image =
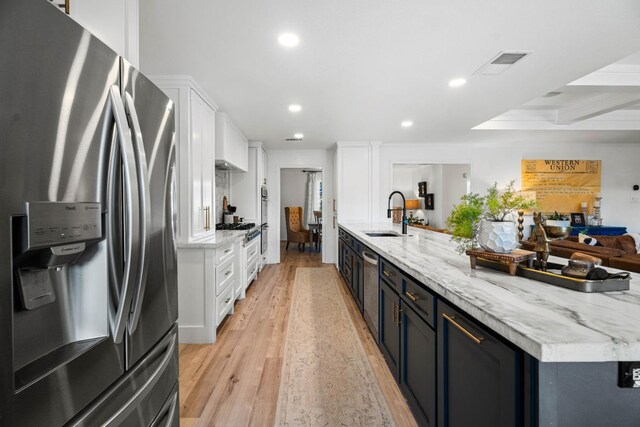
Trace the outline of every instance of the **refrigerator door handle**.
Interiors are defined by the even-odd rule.
[[[146,283],[149,261],[149,250],[151,230],[150,196],[149,185],[148,167],[140,125],[133,99],[129,93],[124,92],[125,110],[130,120],[133,136],[132,140],[135,156],[137,169],[138,179],[140,214],[140,220],[141,224],[140,235],[139,259],[141,262],[137,276],[132,306],[131,314],[129,320],[129,334],[133,334],[137,327],[139,321]]]
[[[170,228],[170,232],[171,246],[175,255],[177,252],[177,199],[177,183],[175,159],[175,153],[176,149],[175,140],[175,131],[172,136],[169,155],[168,157],[167,174],[165,181],[165,209],[168,209]]]
[[[159,365],[150,376],[127,401],[123,406],[112,415],[110,419],[103,424],[103,427],[113,427],[121,425],[124,420],[135,410],[139,407],[140,403],[153,391],[154,387],[172,360],[175,351],[176,345],[177,334],[173,334],[168,341],[165,341],[162,345],[164,348],[165,353]]]
[[[125,225],[124,240],[125,265],[121,288],[119,293],[116,312],[109,317],[111,330],[115,344],[122,342],[131,305],[133,294],[133,287],[139,268],[137,254],[140,243],[139,239],[140,219],[138,200],[138,178],[130,131],[127,123],[125,110],[120,94],[120,88],[115,85],[110,88],[110,102],[116,126],[116,134],[117,146],[112,148],[111,163],[109,167],[108,202],[108,236],[110,272],[113,280],[119,282],[119,273],[115,264],[115,242],[118,241],[115,234],[114,224],[116,220],[115,204],[116,192],[114,187],[120,166],[118,150],[122,158],[121,162],[124,182]]]

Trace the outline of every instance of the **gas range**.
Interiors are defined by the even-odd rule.
[[[250,230],[256,226],[256,224],[254,223],[246,223],[240,222],[242,223],[220,223],[216,224],[216,230]]]
[[[256,238],[260,236],[261,232],[260,227],[256,228],[256,223],[240,223],[226,224],[220,223],[216,225],[216,230],[232,230],[239,231],[246,230],[245,239],[245,245]]]

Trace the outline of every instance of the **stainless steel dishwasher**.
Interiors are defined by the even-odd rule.
[[[372,333],[376,342],[378,342],[379,314],[379,294],[378,255],[366,247],[362,253],[364,261],[364,318]]]

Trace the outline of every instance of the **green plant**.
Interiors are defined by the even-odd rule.
[[[489,221],[500,222],[505,221],[505,219],[519,209],[530,209],[536,206],[536,202],[527,198],[519,193],[515,189],[515,180],[512,180],[502,191],[498,190],[496,181],[487,191],[487,195],[485,201],[486,208],[484,218]]]
[[[565,221],[570,220],[569,216],[561,213],[556,212],[555,210],[554,213],[545,215],[545,218],[548,220]]]
[[[477,246],[477,237],[479,230],[480,222],[484,209],[484,198],[476,193],[471,193],[462,196],[460,204],[454,206],[446,222],[448,227],[452,232],[452,238],[458,245],[458,252],[462,253],[471,248]]]
[[[480,224],[482,220],[497,222],[504,221],[519,209],[531,209],[536,206],[536,202],[521,195],[514,189],[515,181],[511,181],[502,191],[498,189],[497,182],[487,190],[487,194],[483,197],[476,193],[461,196],[461,203],[454,207],[446,222],[452,233],[452,240],[459,244],[457,249],[460,253],[477,246],[477,237],[480,230]]]

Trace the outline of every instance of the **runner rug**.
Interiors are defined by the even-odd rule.
[[[275,426],[394,426],[393,419],[346,306],[337,282],[329,269],[321,268],[297,268],[285,345],[285,349],[275,422]]]

